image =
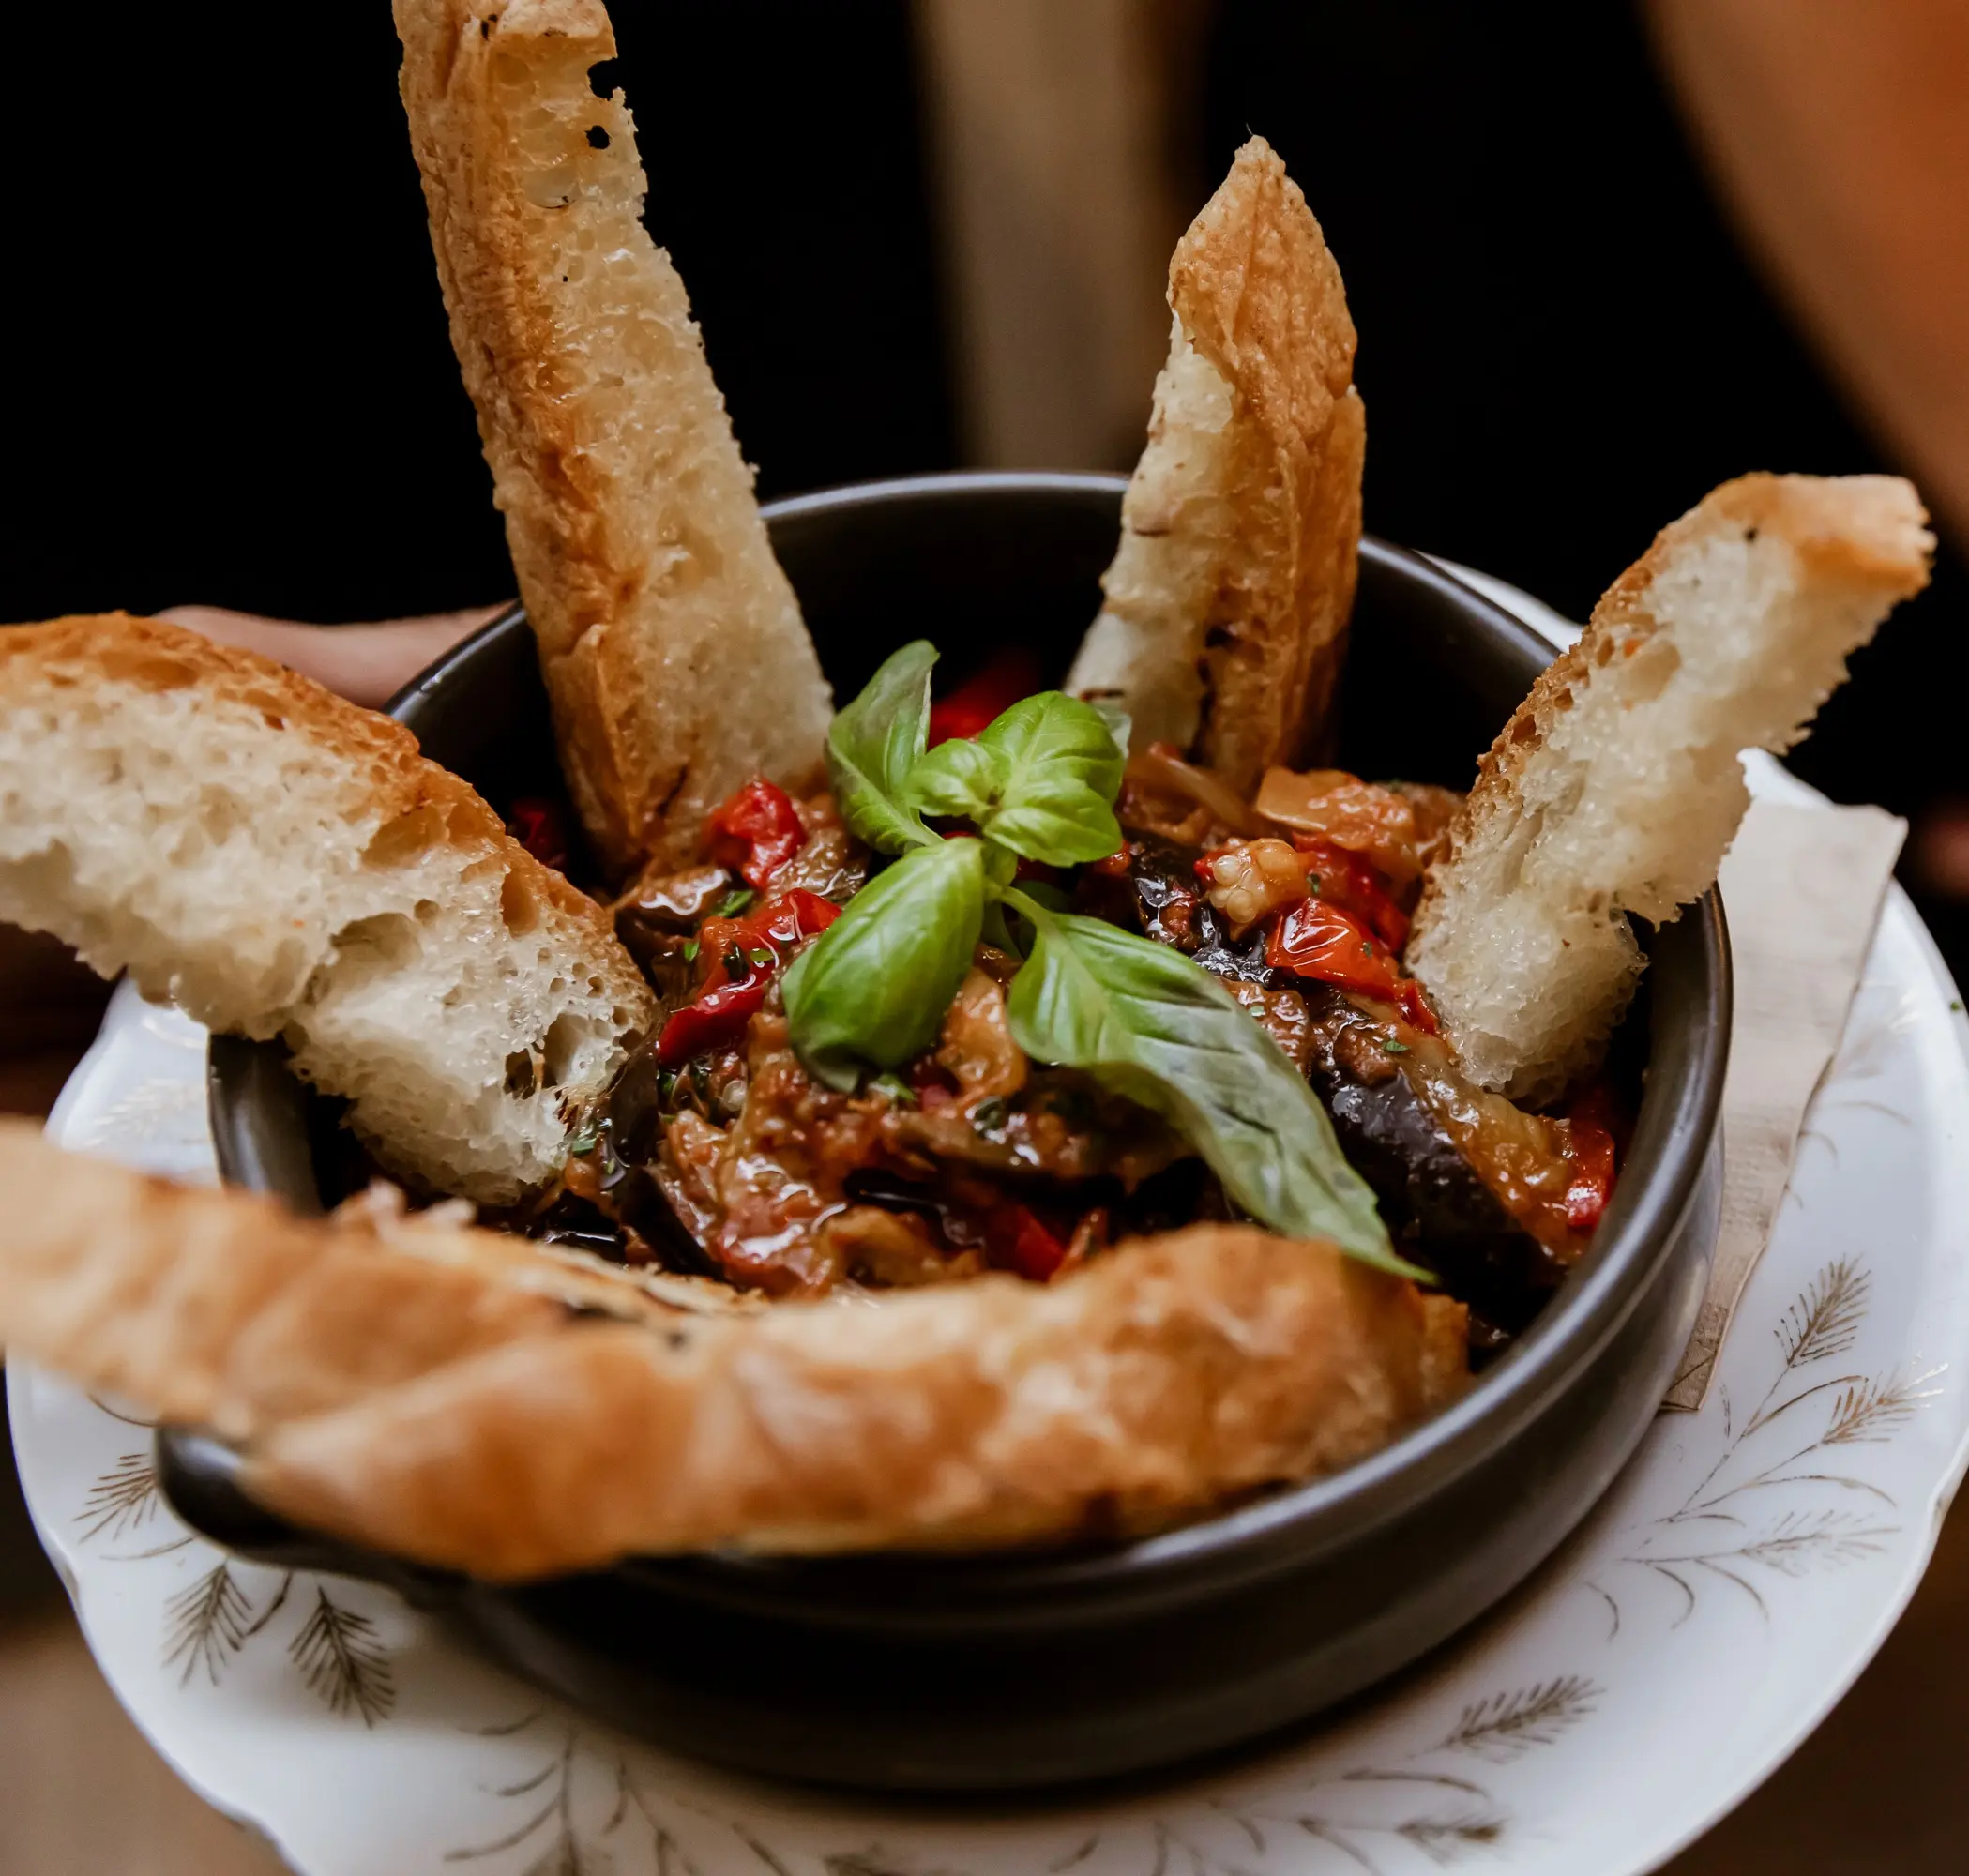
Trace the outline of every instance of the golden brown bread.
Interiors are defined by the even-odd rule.
[[[1351,384],[1356,338],[1339,270],[1302,194],[1265,140],[1253,137],[1239,152],[1225,180],[1179,242],[1170,265],[1169,298],[1174,316],[1170,359],[1159,378],[1148,442],[1125,497],[1123,541],[1103,581],[1106,600],[1068,680],[1075,693],[1113,697],[1131,712],[1137,747],[1162,739],[1192,751],[1249,795],[1268,765],[1293,765],[1308,755],[1325,719],[1341,659],[1356,574],[1365,434],[1363,404]]]
[[[246,1440],[282,1419],[335,1409],[485,1349],[561,1332],[579,1310],[658,1324],[710,1310],[749,1307],[734,1292],[691,1278],[636,1278],[613,1265],[445,1218],[402,1215],[400,1203],[356,1203],[326,1219],[300,1219],[261,1196],[190,1188],[56,1150],[29,1121],[0,1119],[0,1186],[8,1193],[8,1228],[0,1254],[0,1343],[143,1405],[159,1417]]]
[[[1899,477],[1749,475],[1721,486],[1667,529],[1603,597],[1580,642],[1544,672],[1480,764],[1477,781],[1451,827],[1449,855],[1431,868],[1406,955],[1476,1081],[1526,1101],[1550,1099],[1595,1060],[1633,991],[1643,961],[1627,916],[1665,923],[1708,888],[1749,800],[1737,751],[1753,746],[1780,751],[1800,739],[1816,709],[1845,676],[1845,660],[1898,602],[1925,586],[1933,542],[1916,490]]]
[[[510,837],[494,810],[460,779],[422,757],[408,731],[263,658],[160,623],[111,613],[0,631],[0,918],[59,935],[105,975],[128,969],[147,995],[172,998],[212,1029],[288,1040],[300,1073],[351,1103],[350,1122],[390,1168],[440,1190],[501,1203],[543,1182],[559,1164],[571,1114],[601,1092],[654,1014],[654,997],[598,907]]]
[[[254,1494],[304,1524],[492,1576],[526,1576],[618,1557],[731,1545],[772,1552],[998,1544],[1075,1532],[1150,1529],[1242,1490],[1330,1472],[1375,1450],[1442,1400],[1445,1370],[1461,1371],[1462,1309],[1318,1246],[1279,1239],[1253,1228],[1211,1225],[1127,1245],[1051,1288],[1003,1276],[880,1298],[783,1304],[752,1317],[681,1325],[664,1335],[602,1326],[536,1346],[498,1349],[335,1414],[276,1428],[253,1452],[249,1474]]]
[[[797,792],[818,781],[831,702],[792,591],[776,561],[680,279],[640,222],[645,182],[622,92],[598,97],[589,74],[617,51],[601,0],[393,0],[403,53],[401,87],[456,352],[476,408],[522,594],[537,634],[569,788],[603,861],[620,874],[649,855],[688,860],[708,810],[761,772]]]
[[[674,1279],[652,1283],[492,1233],[364,1212],[334,1220],[287,1220],[263,1200],[175,1189],[143,1175],[63,1156],[22,1123],[0,1123],[0,1180],[17,1199],[0,1251],[0,1341],[156,1413],[243,1440],[253,1494],[304,1524],[400,1554],[507,1578],[583,1567],[623,1555],[732,1545],[787,1551],[994,1543],[1162,1524],[1238,1493],[1333,1470],[1376,1449],[1451,1395],[1463,1374],[1462,1309],[1315,1245],[1280,1240],[1251,1227],[1209,1225],[1125,1246],[1048,1288],[1000,1276],[932,1290],[760,1308]]]

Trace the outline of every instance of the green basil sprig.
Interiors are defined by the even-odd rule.
[[[1103,715],[1088,704],[1056,691],[1030,696],[1011,705],[973,739],[953,738],[931,750],[911,770],[906,785],[912,802],[924,812],[970,819],[985,839],[1021,856],[1054,865],[1073,865],[1099,859],[1116,851],[1123,839],[1112,805],[1118,792],[1125,758]]]
[[[931,673],[939,654],[927,641],[916,641],[891,656],[855,701],[834,718],[827,736],[826,762],[837,805],[851,830],[872,849],[891,855],[937,840],[904,798],[907,777],[924,757],[931,704]]]
[[[1020,858],[1066,867],[1105,857],[1123,844],[1113,805],[1122,779],[1127,721],[1055,691],[1022,699],[972,739],[952,739],[926,752],[933,647],[920,641],[896,653],[834,723],[827,741],[830,776],[844,820],[869,846],[901,856],[875,878],[787,972],[783,989],[794,1044],[811,1073],[833,1088],[854,1089],[868,1067],[890,1070],[932,1046],[981,934],[1009,946],[1015,912],[1033,946],[1011,984],[1007,1006],[1014,1039],[1035,1060],[1079,1068],[1176,1125],[1247,1213],[1282,1233],[1327,1238],[1364,1262],[1414,1278],[1423,1275],[1395,1256],[1368,1187],[1345,1161],[1323,1107],[1274,1041],[1209,974],[1175,949],[1064,911],[1054,891],[1012,884]],[[923,816],[968,820],[978,838],[939,839]]]

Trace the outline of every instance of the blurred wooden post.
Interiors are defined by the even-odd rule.
[[[1198,204],[1184,201],[1173,154],[1187,118],[1183,87],[1193,82],[1194,6],[1130,0],[918,0],[917,15],[962,379],[960,401],[969,461],[1000,467],[1128,467],[1140,450],[1155,372],[1167,347],[1166,267],[1172,243]]]

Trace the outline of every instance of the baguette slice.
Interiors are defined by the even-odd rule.
[[[419,1184],[489,1203],[509,1203],[555,1170],[573,1110],[603,1089],[655,1011],[651,993],[598,907],[509,837],[494,811],[462,780],[420,756],[409,732],[258,656],[162,624],[113,613],[0,631],[0,918],[63,938],[105,976],[128,969],[147,996],[173,999],[214,1030],[288,1040],[299,1073],[352,1103],[349,1121],[385,1164]]]
[[[1545,672],[1480,764],[1477,781],[1451,829],[1449,854],[1430,873],[1407,954],[1474,1080],[1527,1103],[1550,1099],[1595,1062],[1630,997],[1643,963],[1628,915],[1663,924],[1710,887],[1749,800],[1737,751],[1750,746],[1780,752],[1802,737],[1818,707],[1844,678],[1847,655],[1867,642],[1894,605],[1925,586],[1933,542],[1916,490],[1899,477],[1749,475],[1722,486],[1666,530],[1601,598],[1581,641]]]
[[[1293,765],[1310,753],[1331,706],[1356,582],[1365,440],[1364,407],[1351,382],[1356,339],[1339,270],[1302,194],[1268,144],[1253,137],[1174,251],[1168,295],[1174,316],[1169,358],[1158,379],[1147,443],[1124,500],[1122,543],[1102,582],[1106,604],[1087,634],[1067,684],[1074,693],[1117,701],[1131,713],[1134,747],[1166,740],[1196,755],[1249,795],[1270,764]]]
[[[455,348],[475,407],[522,594],[537,634],[568,786],[603,863],[621,875],[646,857],[688,861],[706,813],[743,782],[761,773],[798,793],[819,783],[831,702],[793,593],[774,556],[678,274],[640,222],[646,184],[623,93],[598,94],[589,74],[616,54],[613,32],[601,0],[394,0],[404,55],[401,82]]]
[[[62,1154],[23,1122],[0,1122],[0,1182],[9,1193],[9,1230],[0,1237],[0,1342],[173,1422],[209,1427],[244,1445],[249,1490],[301,1524],[393,1553],[502,1578],[595,1566],[622,1556],[733,1546],[784,1551],[979,1544],[1162,1523],[1239,1492],[1334,1469],[1376,1449],[1456,1392],[1464,1376],[1462,1309],[1314,1244],[1285,1241],[1250,1227],[1209,1225],[1125,1246],[1049,1287],[1000,1275],[931,1290],[766,1307],[683,1278],[648,1279],[501,1235],[366,1207],[327,1220],[292,1220],[257,1197],[180,1189],[130,1171]]]
[[[634,1276],[618,1266],[507,1234],[465,1228],[442,1208],[406,1216],[394,1188],[377,1188],[326,1218],[295,1218],[264,1196],[183,1188],[114,1164],[78,1158],[49,1144],[31,1122],[0,1119],[0,1177],[9,1194],[10,1224],[0,1256],[0,1335],[12,1352],[50,1363],[165,1420],[246,1442],[281,1420],[332,1411],[490,1348],[562,1333],[576,1315],[667,1326],[704,1311],[749,1307],[736,1294],[701,1279]]]

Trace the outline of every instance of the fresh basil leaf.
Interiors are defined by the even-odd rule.
[[[905,802],[922,813],[977,821],[992,809],[1010,772],[1004,756],[975,739],[954,736],[928,751],[909,773],[902,792]]]
[[[1100,713],[1091,705],[1054,690],[1024,698],[1006,710],[974,739],[1004,774],[992,807],[973,817],[988,838],[1027,857],[1049,864],[1070,865],[1103,858],[1123,844],[1112,806],[1120,785],[1125,758]]]
[[[1365,1263],[1409,1277],[1425,1275],[1396,1257],[1369,1188],[1343,1157],[1325,1109],[1276,1044],[1214,978],[1178,951],[1092,918],[1053,913],[1015,891],[1008,901],[1037,928],[1033,952],[1011,983],[1007,1003],[1010,1031],[1020,1047],[1038,1061],[1075,1067],[1172,1121],[1216,1172],[1233,1199],[1260,1221],[1289,1236],[1325,1238]]]
[[[1083,700],[1099,714],[1117,748],[1126,759],[1130,747],[1132,733],[1132,716],[1120,701],[1118,695],[1096,696]]]
[[[930,710],[931,674],[938,652],[925,640],[903,646],[885,662],[857,697],[833,719],[827,736],[827,767],[837,805],[852,831],[871,846],[888,854],[936,841],[916,812],[904,804],[903,783],[925,751]]]
[[[931,1047],[976,951],[984,907],[983,842],[959,838],[910,852],[876,876],[789,969],[782,983],[794,1046],[811,1075],[832,1087],[849,1093],[858,1084],[862,1065],[892,1069]]]

